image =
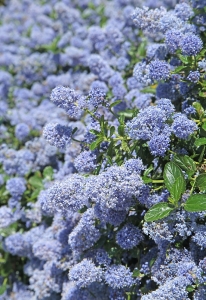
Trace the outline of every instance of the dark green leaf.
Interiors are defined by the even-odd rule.
[[[161,202],[163,203],[158,203],[156,204],[152,207],[149,210],[145,215],[145,221],[148,222],[155,221],[163,218],[169,215],[172,210],[173,212],[174,208],[174,207],[165,202]]]
[[[184,192],[186,188],[186,183],[183,174],[181,170],[175,163],[171,162],[170,162],[165,165],[164,172],[163,176],[165,184],[172,197],[175,201],[178,201]]]
[[[206,144],[206,138],[200,138],[195,140],[195,145],[199,147],[199,146],[204,145]]]
[[[118,128],[118,132],[120,136],[124,136],[125,131],[124,130],[124,125],[119,125]]]
[[[92,129],[91,128],[90,133],[91,133],[97,136],[100,135],[100,132],[96,130]]]
[[[200,174],[196,179],[195,185],[201,190],[199,191],[205,191],[206,189],[206,173],[204,174]]]
[[[48,166],[44,168],[43,173],[44,178],[49,179],[47,180],[52,180],[53,178],[53,174],[54,172],[52,167],[50,166]]]
[[[115,131],[115,127],[113,125],[110,129],[110,136],[112,136],[113,135]]]
[[[195,173],[196,169],[196,165],[193,159],[186,155],[182,156],[183,155],[174,155],[173,160],[175,164],[176,164],[182,169],[190,176],[191,176]]]
[[[76,126],[72,131],[72,136],[78,129]]]
[[[117,100],[119,101],[116,101],[110,105],[110,109],[111,108],[122,102],[122,100]]]
[[[191,195],[187,200],[184,207],[186,211],[193,212],[203,211],[206,210],[206,194],[193,194],[195,195]]]
[[[101,143],[102,141],[103,143],[103,138],[101,137],[100,136],[97,140],[92,143],[91,142],[90,149],[91,150],[93,150],[97,148]]]
[[[114,147],[114,141],[112,140],[109,145],[109,146],[107,150],[107,154],[108,156],[113,157]]]

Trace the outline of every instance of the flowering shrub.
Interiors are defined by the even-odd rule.
[[[23,299],[51,300],[96,299],[101,300],[206,299],[206,225],[206,105],[205,16],[206,6],[205,1],[137,1],[130,0],[60,1],[46,1],[10,0],[0,7],[0,32],[2,52],[0,56],[0,192],[1,196],[0,217],[0,300]]]

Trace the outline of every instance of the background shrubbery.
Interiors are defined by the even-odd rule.
[[[205,224],[206,216],[206,72],[205,47],[206,1],[137,1],[129,0],[99,1],[53,0],[49,1],[11,0],[0,6],[0,142],[0,285],[0,299],[43,300],[55,299],[68,300],[78,299],[151,300],[187,299],[206,300],[206,228]]]

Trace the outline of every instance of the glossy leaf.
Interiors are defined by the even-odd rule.
[[[163,203],[158,203],[156,204],[152,207],[149,210],[145,215],[145,217],[144,217],[146,222],[149,222],[161,219],[169,215],[171,211],[175,210],[174,209],[174,207],[165,202],[161,202]]]
[[[206,189],[206,172],[205,174],[201,174],[196,178],[196,182],[195,184],[200,190],[201,191],[205,191]]]
[[[175,201],[178,201],[184,192],[186,188],[186,183],[183,174],[181,170],[175,163],[171,162],[170,162],[165,165],[163,177],[164,177],[164,180],[166,187],[170,193],[172,197]]]
[[[195,173],[196,169],[196,165],[193,159],[190,157],[186,155],[182,156],[180,155],[175,155],[173,159],[174,163],[176,164],[182,169],[190,176],[191,176]]]
[[[206,194],[193,194],[195,195],[191,195],[187,200],[184,206],[185,210],[191,212],[195,212],[202,211],[206,210]]]

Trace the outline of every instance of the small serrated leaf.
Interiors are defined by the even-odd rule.
[[[170,212],[174,210],[174,207],[165,202],[155,204],[153,207],[151,207],[147,213],[146,213],[144,218],[146,222],[150,222],[154,221],[167,217],[170,213]]]

